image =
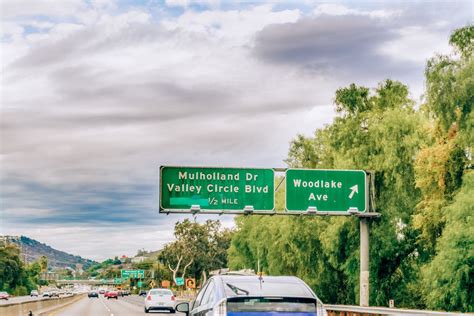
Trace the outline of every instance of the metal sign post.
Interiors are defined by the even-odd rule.
[[[369,306],[369,224],[367,218],[360,218],[360,306],[367,307]]]

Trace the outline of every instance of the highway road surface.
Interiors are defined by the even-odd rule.
[[[57,311],[52,313],[47,314],[47,316],[135,316],[139,315],[141,316],[145,315],[144,308],[143,298],[138,296],[120,297],[117,299],[105,299],[102,295],[98,298],[88,298],[87,296],[79,301]],[[167,312],[150,311],[149,315],[170,314]],[[180,313],[172,314],[173,315],[185,315]]]

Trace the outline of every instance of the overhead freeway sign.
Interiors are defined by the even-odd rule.
[[[230,212],[234,212],[250,210],[255,211],[274,211],[274,169],[240,168],[180,167],[162,166],[160,169],[160,212],[203,210]]]
[[[145,277],[145,273],[144,270],[121,270],[121,277],[122,279],[137,278],[143,278]]]
[[[368,203],[366,180],[366,173],[362,170],[333,170],[311,169],[288,169],[286,172],[286,207],[287,211],[303,211],[330,212],[366,212]]]

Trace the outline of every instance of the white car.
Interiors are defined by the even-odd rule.
[[[147,313],[151,310],[167,310],[171,313],[175,313],[176,298],[171,290],[162,288],[158,288],[149,290],[144,300],[145,304],[145,313]]]

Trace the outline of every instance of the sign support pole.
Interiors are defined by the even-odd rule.
[[[365,307],[369,307],[369,227],[368,218],[361,217],[360,220],[360,306]]]

